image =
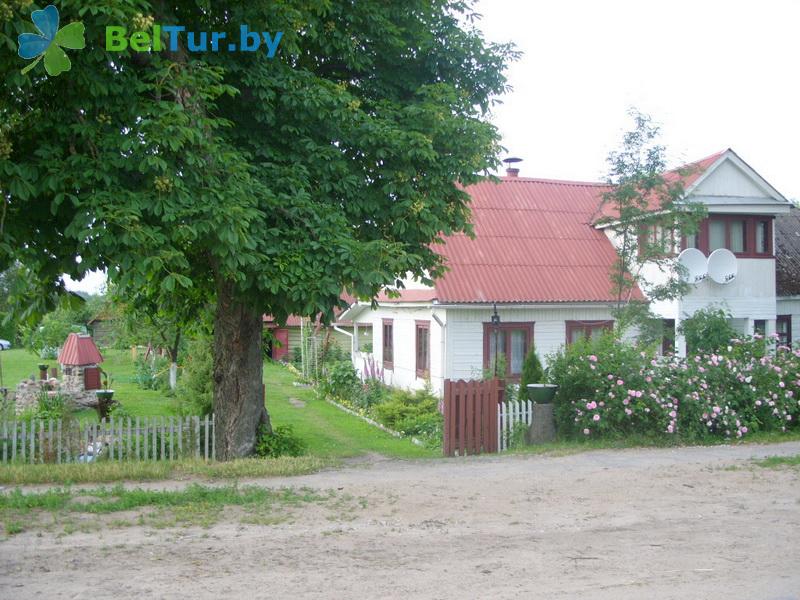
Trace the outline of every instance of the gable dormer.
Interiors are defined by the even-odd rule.
[[[701,202],[707,206],[709,213],[716,213],[758,215],[775,215],[788,213],[791,207],[791,203],[733,151],[729,149],[724,152],[686,188],[686,198],[691,201]]]

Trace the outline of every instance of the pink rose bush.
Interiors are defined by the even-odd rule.
[[[762,339],[734,340],[719,353],[705,353],[682,358],[671,356],[660,357],[649,354],[634,345],[607,337],[576,343],[549,358],[549,376],[559,387],[554,406],[559,432],[563,435],[606,437],[636,435],[678,437],[685,441],[719,438],[737,439],[755,431],[786,431],[797,426],[800,415],[800,350],[770,346]]]

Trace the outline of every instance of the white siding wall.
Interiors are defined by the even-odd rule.
[[[380,366],[383,362],[383,318],[392,319],[394,331],[394,357],[392,369],[385,369],[385,383],[392,386],[410,389],[422,389],[426,383],[425,379],[416,376],[416,320],[430,321],[430,382],[435,392],[440,393],[443,388],[442,356],[441,345],[443,330],[432,316],[432,308],[415,308],[385,305],[374,311],[368,311],[356,320],[360,323],[372,323],[373,355]],[[355,368],[361,370],[363,366],[360,358]],[[444,317],[439,317],[444,323]]]
[[[447,308],[447,362],[446,369],[447,377],[451,379],[467,379],[479,377],[483,367],[483,324],[490,321],[493,310],[487,307],[473,308]],[[559,349],[566,341],[566,320],[612,320],[610,307],[601,305],[585,305],[567,308],[556,307],[522,308],[497,307],[502,322],[534,322],[534,345],[541,360],[546,365],[547,355]]]

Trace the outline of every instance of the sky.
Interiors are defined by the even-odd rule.
[[[604,180],[608,152],[619,147],[623,132],[632,127],[627,112],[632,106],[649,115],[660,125],[671,167],[698,159],[730,147],[787,198],[800,200],[800,165],[795,143],[800,137],[800,45],[796,44],[800,12],[799,0],[726,1],[708,0],[635,1],[631,0],[478,0],[476,10],[484,16],[478,24],[490,42],[514,42],[523,55],[506,73],[513,89],[494,110],[492,116],[510,156],[521,157],[521,176],[588,181]],[[80,282],[67,282],[70,289],[98,293],[106,278],[95,272]]]
[[[796,142],[800,137],[800,106],[798,25],[800,21],[800,2],[794,0],[730,1],[702,0],[686,1],[480,0],[475,7],[483,16],[480,26],[488,40],[498,42],[513,41],[525,55],[506,72],[513,90],[494,111],[494,119],[509,155],[523,158],[520,176],[601,181],[607,172],[605,160],[610,150],[619,147],[624,131],[632,128],[626,109],[634,106],[661,124],[663,142],[672,166],[698,159],[730,147],[787,198],[800,200],[800,172]]]

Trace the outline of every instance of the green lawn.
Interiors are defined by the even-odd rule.
[[[266,404],[274,425],[292,425],[296,433],[307,443],[310,454],[325,457],[348,457],[371,453],[376,453],[403,458],[417,458],[441,456],[441,452],[416,446],[406,439],[395,438],[317,398],[311,388],[298,387],[293,384],[295,377],[289,370],[269,362],[265,366]],[[289,401],[290,397],[305,402],[305,407],[295,407]]]
[[[267,362],[264,371],[264,381],[266,385],[267,407],[274,425],[293,425],[295,432],[306,442],[310,456],[329,458],[351,457],[371,453],[377,453],[400,458],[415,458],[439,456],[439,452],[419,447],[404,439],[397,439],[315,397],[313,389],[294,386],[295,376],[284,367]],[[104,349],[102,353],[105,359],[102,368],[111,375],[115,396],[132,416],[173,415],[172,399],[163,391],[141,389],[135,382],[135,366],[128,351]],[[2,351],[1,359],[5,385],[12,390],[21,379],[38,372],[39,357],[23,349]],[[78,413],[82,419],[96,419],[95,410],[85,410]],[[288,401],[291,397],[307,403],[303,408],[295,407]],[[47,362],[55,366],[55,360]]]
[[[135,365],[128,350],[102,349],[101,353],[105,360],[100,366],[111,376],[111,386],[115,391],[115,397],[132,416],[156,416],[173,414],[172,401],[163,391],[142,389],[135,382]],[[13,390],[20,381],[32,375],[38,376],[38,364],[43,361],[51,366],[57,366],[57,360],[42,360],[35,354],[24,349],[13,349],[1,353],[4,386]],[[79,411],[79,416],[83,419],[96,419],[96,412],[92,410]]]

